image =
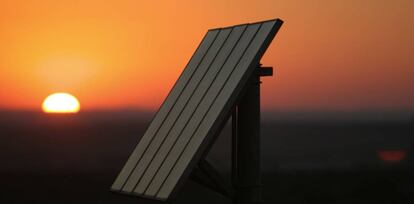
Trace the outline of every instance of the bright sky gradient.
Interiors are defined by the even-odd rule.
[[[300,1],[284,0],[208,0],[162,1],[110,0],[0,0],[0,109],[40,109],[43,99],[53,92],[69,92],[79,99],[84,110],[135,108],[156,109],[162,102],[208,29],[280,17],[285,23],[262,61],[263,65],[276,67],[276,76],[264,79],[262,103],[267,110],[289,111],[314,110],[414,110],[414,0],[304,0]]]

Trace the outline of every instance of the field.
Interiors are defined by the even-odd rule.
[[[369,119],[357,120],[348,119],[323,120],[290,118],[264,117],[262,124],[262,162],[265,203],[414,203],[414,120],[373,120]],[[119,111],[117,112],[91,112],[72,115],[48,115],[32,112],[0,112],[0,176],[1,182],[0,203],[158,203],[152,201],[112,193],[108,190],[116,176],[151,120],[152,113]],[[174,203],[230,203],[230,200],[207,189],[189,180]],[[209,154],[207,159],[226,176],[230,171],[230,129],[226,127]]]

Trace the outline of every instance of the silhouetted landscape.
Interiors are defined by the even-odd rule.
[[[262,159],[264,194],[264,203],[414,203],[414,118],[412,113],[401,113],[331,114],[313,113],[264,113],[262,123]],[[83,112],[72,115],[55,115],[33,112],[20,112],[2,111],[0,115],[0,128],[1,190],[0,203],[158,203],[136,197],[131,197],[110,192],[109,188],[152,119],[153,112],[136,111],[98,112]],[[230,203],[230,200],[189,180],[174,203]],[[227,177],[230,173],[230,127],[226,126],[207,158],[213,165]]]

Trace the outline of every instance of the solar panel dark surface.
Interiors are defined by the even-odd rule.
[[[186,179],[194,166],[213,141],[220,127],[226,120],[248,79],[257,67],[261,57],[283,22],[277,19],[268,21],[210,30],[205,37],[166,99],[141,140],[133,152],[112,186],[112,190],[159,200],[166,200],[173,196]]]

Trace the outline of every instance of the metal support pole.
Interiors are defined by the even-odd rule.
[[[246,86],[246,93],[238,104],[237,111],[234,115],[237,122],[236,133],[237,137],[233,147],[235,150],[233,154],[233,159],[235,159],[235,170],[232,172],[236,173],[236,193],[234,203],[239,204],[246,204],[261,203],[262,199],[261,190],[262,192],[260,153],[260,73],[254,73]]]

